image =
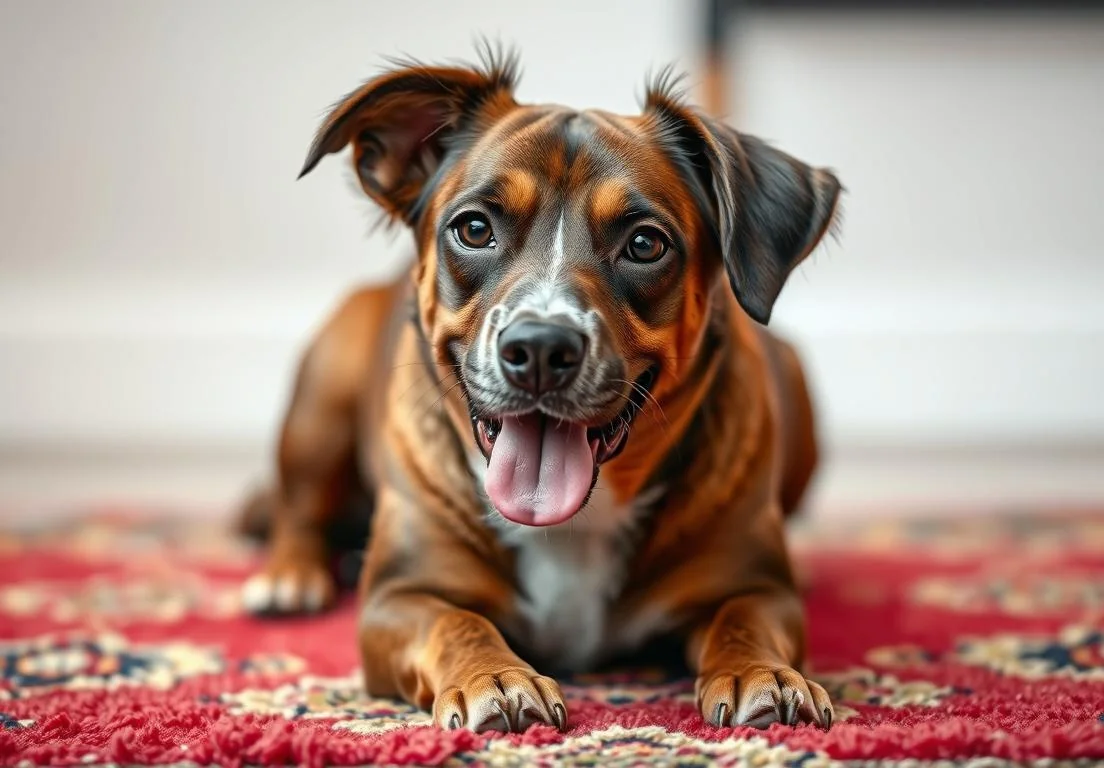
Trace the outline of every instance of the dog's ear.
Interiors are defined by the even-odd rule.
[[[516,105],[513,96],[517,75],[517,57],[486,52],[482,67],[437,67],[407,64],[380,75],[340,100],[332,109],[317,132],[299,176],[308,174],[326,154],[339,152],[352,143],[354,166],[364,191],[392,217],[412,224],[423,193],[458,132],[477,130]]]
[[[714,223],[724,265],[734,294],[748,315],[765,326],[769,321],[774,304],[791,272],[816,247],[832,224],[842,187],[835,175],[827,169],[813,168],[754,137],[741,134],[683,105],[672,91],[670,78],[664,77],[648,91],[645,110],[669,154],[673,156],[701,198],[702,205]]]

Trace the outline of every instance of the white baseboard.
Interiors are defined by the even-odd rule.
[[[263,287],[224,280],[208,285],[176,281],[78,277],[66,286],[44,281],[0,284],[0,447],[10,454],[35,445],[42,455],[130,455],[145,451],[200,456],[241,445],[252,456],[274,439],[298,354],[350,280],[296,281],[285,275]],[[993,454],[1014,445],[1021,455],[1048,455],[1067,446],[1104,445],[1104,327],[1083,310],[1043,320],[1017,316],[1001,303],[964,305],[935,312],[921,290],[895,303],[858,307],[844,299],[815,302],[798,287],[780,305],[777,327],[796,341],[809,368],[826,447],[844,457],[877,446],[955,456],[977,449]],[[830,499],[843,481],[831,480],[824,491]]]
[[[63,516],[95,509],[130,510],[215,517],[231,515],[252,488],[271,477],[270,452],[263,447],[237,448],[223,446],[200,450],[129,449],[91,450],[0,448],[0,521],[21,519],[32,516]]]
[[[872,443],[898,445],[1001,445],[1009,441],[1056,443],[1104,441],[1104,331],[1049,333],[969,331],[939,334],[921,332],[836,334],[812,330],[795,333],[809,367],[827,441],[838,447]],[[9,444],[25,441],[62,445],[73,443],[111,447],[143,445],[182,446],[261,442],[273,435],[290,386],[294,364],[310,327],[297,332],[168,334],[159,336],[20,336],[0,333],[0,440]]]
[[[968,514],[1059,510],[1073,506],[1104,507],[1104,445],[1041,449],[1022,448],[1002,450],[970,449],[927,450],[885,447],[832,452],[825,458],[806,505],[810,515],[835,519],[916,515],[935,517]],[[270,477],[271,448],[259,444],[251,446],[144,450],[76,450],[0,448],[0,521],[33,516],[54,516],[95,508],[162,511],[207,516],[229,516],[255,484]]]
[[[1104,508],[1104,444],[1072,444],[1064,446],[1011,446],[1006,448],[968,447],[922,449],[914,447],[875,446],[837,451],[827,456],[809,494],[809,508],[814,514],[835,517],[854,517],[898,515],[945,517],[967,514],[1031,511],[1037,513],[1076,507]]]

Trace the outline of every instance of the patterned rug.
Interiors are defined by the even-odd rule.
[[[399,702],[368,699],[358,688],[353,602],[320,619],[274,622],[244,617],[236,589],[258,554],[218,526],[117,512],[86,515],[66,524],[0,533],[0,764],[439,765],[787,765],[808,767],[885,761],[916,767],[952,760],[982,767],[1021,763],[1095,765],[1104,755],[1104,513],[1084,512],[1045,516],[962,517],[947,522],[882,522],[796,529],[794,548],[808,592],[813,674],[837,701],[834,728],[716,729],[701,723],[688,682],[646,671],[564,681],[571,712],[566,735],[541,726],[514,737],[438,731],[424,715]]]

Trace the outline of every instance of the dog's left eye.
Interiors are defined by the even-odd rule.
[[[630,261],[642,263],[651,263],[657,261],[664,256],[669,247],[666,237],[656,229],[651,227],[643,227],[634,231],[630,237],[626,249],[626,255]]]
[[[487,220],[479,215],[470,215],[457,222],[453,229],[456,236],[465,247],[476,249],[480,249],[494,246],[494,235],[491,226]]]

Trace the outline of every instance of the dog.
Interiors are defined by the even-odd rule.
[[[516,102],[517,55],[491,52],[474,65],[399,63],[339,101],[321,124],[299,176],[307,175],[325,156],[348,149],[360,187],[391,221],[410,228],[418,251],[408,273],[392,284],[361,288],[346,299],[320,328],[301,360],[279,440],[277,486],[254,503],[248,527],[269,532],[266,565],[244,585],[243,604],[258,614],[311,612],[335,600],[332,530],[370,510],[370,529],[359,580],[359,640],[366,691],[428,709],[439,727],[519,732],[538,722],[565,730],[569,716],[560,687],[549,674],[585,671],[662,641],[674,643],[695,677],[699,712],[712,725],[831,724],[834,710],[825,689],[804,676],[805,620],[784,537],[784,521],[798,506],[818,464],[813,402],[795,349],[765,328],[789,275],[832,229],[842,188],[833,171],[810,166],[691,107],[668,69],[651,81],[638,116]]]

